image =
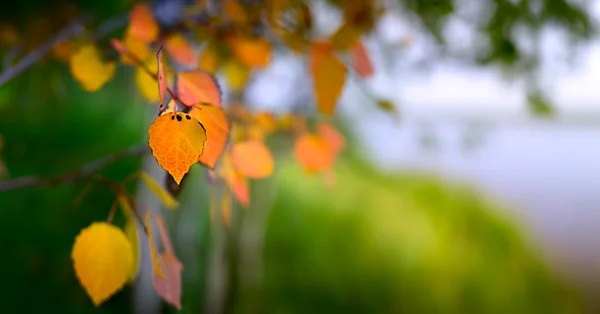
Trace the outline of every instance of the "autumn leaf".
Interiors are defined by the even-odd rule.
[[[139,240],[137,232],[137,228],[133,210],[126,196],[122,194],[117,195],[117,199],[126,218],[125,233],[132,246],[133,254],[133,267],[130,274],[128,282],[133,282],[136,278],[138,274],[139,270],[140,262],[139,255],[140,257],[140,251]]]
[[[178,77],[177,92],[181,101],[190,106],[201,103],[207,103],[219,107],[221,106],[221,91],[215,78],[210,73],[200,70],[195,71],[191,71],[180,73]]]
[[[232,160],[235,167],[239,173],[248,177],[248,178],[259,179],[265,178],[271,175],[274,169],[274,161],[270,151],[263,142],[256,140],[248,140],[250,141],[240,142],[235,144],[232,149]]]
[[[147,4],[137,4],[131,9],[129,16],[129,23],[126,32],[127,35],[134,37],[146,43],[152,43],[158,38],[159,32],[159,27],[151,9]]]
[[[229,85],[230,89],[233,91],[239,91],[243,89],[248,81],[250,74],[250,69],[236,60],[228,60],[223,66],[224,73]]]
[[[356,45],[357,40],[358,41],[360,33],[351,23],[346,22],[341,25],[338,29],[331,37],[331,42],[334,48],[336,49],[345,51]]]
[[[156,82],[155,78],[148,73],[141,67],[136,67],[135,72],[135,76],[136,84],[141,94],[150,102],[155,102],[159,100],[159,92],[156,87]],[[155,71],[157,67],[156,60],[151,56],[145,64],[146,67],[151,71]]]
[[[328,145],[332,151],[334,155],[337,155],[345,145],[345,140],[342,134],[337,131],[334,127],[329,124],[321,122],[317,126],[317,133]]]
[[[140,172],[140,176],[146,185],[150,190],[163,204],[169,208],[175,208],[179,205],[177,201],[173,198],[169,192],[168,192],[161,186],[149,175],[145,172]]]
[[[150,217],[150,213],[151,212],[147,211],[145,217],[147,236],[149,243],[150,251],[154,269],[154,274],[158,275],[159,277],[163,278],[165,277],[163,273],[159,264],[156,246],[154,242],[152,227]]]
[[[156,222],[157,224],[160,237],[163,244],[164,250],[166,253],[173,254],[174,256],[174,252],[172,244],[166,225],[166,223],[162,215],[158,214],[156,216]]]
[[[175,33],[167,38],[164,44],[164,48],[171,57],[180,64],[186,66],[191,66],[195,65],[196,61],[196,53],[191,45],[185,37],[180,33]]]
[[[296,157],[300,163],[309,173],[318,172],[331,168],[334,160],[334,155],[332,150],[327,141],[317,135],[311,134],[304,134],[297,139],[295,145],[295,153]]]
[[[205,129],[199,121],[193,118],[188,114],[170,112],[157,117],[148,130],[149,138],[149,145],[152,150],[152,153],[161,167],[169,172],[172,176],[177,184],[179,184],[184,175],[188,172],[190,167],[197,162],[204,149],[204,144],[207,138]]]
[[[157,292],[165,301],[174,306],[177,310],[181,310],[181,272],[183,268],[182,264],[179,261],[174,255],[165,252],[160,254],[158,257],[158,262],[166,275],[162,277],[153,272],[153,284]]]
[[[223,157],[223,161],[221,166],[219,170],[221,176],[237,201],[243,206],[245,207],[249,206],[250,202],[249,185],[248,178],[238,172],[234,167],[231,156],[232,155],[226,154]]]
[[[323,114],[330,115],[334,112],[336,103],[340,95],[346,79],[347,70],[343,63],[333,54],[332,46],[328,43],[321,42],[313,44],[311,48],[311,67],[313,75],[314,91],[315,89],[317,107]]]
[[[83,229],[76,238],[71,255],[73,260],[76,276],[91,299],[95,306],[99,306],[124,286],[131,274],[134,264],[133,250],[131,244],[122,230],[114,226],[104,222],[96,222]]]
[[[370,58],[364,45],[361,41],[357,41],[355,45],[349,50],[350,60],[351,58],[352,65],[356,72],[359,76],[364,78],[369,77],[373,75],[373,66]]]
[[[135,37],[128,34],[125,38],[122,43],[126,51],[135,56],[141,60],[145,60],[151,54],[150,49],[147,43]],[[135,64],[135,60],[134,60],[127,54],[121,53],[121,62],[124,64]]]
[[[235,54],[239,61],[248,67],[253,68],[253,67],[262,68],[268,65],[271,59],[271,46],[269,42],[264,39],[256,38],[258,39],[240,38],[235,37],[231,42],[231,45]]]
[[[204,150],[198,161],[210,168],[214,168],[217,161],[222,154],[229,137],[229,122],[223,110],[219,107],[208,105],[197,105],[188,113],[202,123],[206,130],[206,134],[207,138],[204,146]]]
[[[219,59],[217,52],[216,53],[215,48],[208,44],[201,52],[199,57],[198,64],[199,68],[213,74],[216,73],[218,67]]]
[[[106,83],[111,80],[114,75],[116,66],[114,62],[107,62],[103,61],[99,50],[91,42],[81,47],[74,53],[71,55],[70,62],[70,69],[73,76],[82,86],[86,91],[93,92],[98,90]]]

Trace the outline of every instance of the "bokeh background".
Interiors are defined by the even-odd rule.
[[[247,210],[234,206],[230,229],[209,218],[210,192],[204,167],[194,166],[179,197],[182,206],[176,211],[162,210],[159,201],[142,185],[130,187],[140,205],[162,211],[168,221],[177,254],[184,265],[182,313],[596,313],[600,308],[597,300],[600,284],[600,220],[598,187],[600,183],[599,151],[600,93],[595,85],[600,79],[600,43],[593,28],[600,17],[600,2],[556,0],[432,1],[385,1],[388,9],[365,40],[376,72],[370,80],[348,79],[334,120],[347,137],[347,146],[335,169],[337,185],[329,188],[321,178],[307,175],[293,158],[291,137],[275,136],[268,142],[276,156],[276,173],[271,179],[252,182],[252,204]],[[65,65],[45,57],[28,70],[0,86],[0,121],[2,181],[32,175],[48,177],[67,172],[85,163],[144,142],[157,108],[142,98],[133,82],[133,69],[118,66],[116,77],[99,92],[87,93],[73,79]],[[75,278],[69,253],[77,233],[92,222],[105,220],[115,194],[96,185],[83,200],[77,199],[86,184],[77,182],[52,186],[37,186],[0,192],[0,235],[2,242],[0,265],[0,312],[6,313],[176,313],[175,309],[162,303],[152,288],[150,255],[142,241],[141,276],[101,307],[95,308]],[[291,112],[314,114],[312,87],[304,57],[281,49],[266,70],[253,74],[243,100],[252,109],[281,114]],[[51,18],[65,3],[34,0],[3,5],[2,20],[17,24],[26,38],[45,38],[60,27]],[[123,159],[101,171],[107,177],[119,181],[141,168],[162,183],[165,175],[151,155]],[[112,19],[118,22],[133,1],[72,1],[97,24]],[[325,33],[339,26],[341,13],[326,1],[309,1],[319,31]],[[176,0],[150,2],[164,24],[177,19],[185,2]],[[9,69],[19,51],[4,46],[2,71]],[[398,111],[394,114],[381,109],[381,100],[390,101]],[[225,79],[220,76],[226,103],[229,96]],[[124,217],[116,216],[115,222],[122,225]]]

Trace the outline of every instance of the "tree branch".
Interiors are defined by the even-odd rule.
[[[43,178],[36,176],[28,176],[0,182],[0,192],[15,189],[27,187],[46,187],[89,178],[97,172],[106,167],[123,159],[139,155],[147,151],[148,147],[146,143],[144,143],[139,145],[133,146],[124,150],[90,162],[72,171],[49,178]]]

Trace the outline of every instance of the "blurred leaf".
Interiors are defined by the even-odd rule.
[[[180,64],[186,66],[192,66],[196,64],[196,53],[193,47],[183,35],[179,33],[175,33],[167,38],[164,44],[164,48],[171,57]]]
[[[244,38],[234,38],[231,42],[233,50],[238,59],[245,65],[250,68],[256,67],[258,68],[262,68],[268,65],[271,60],[271,46],[269,42],[261,38],[252,39]]]
[[[549,100],[540,93],[535,92],[529,94],[527,99],[528,101],[530,111],[535,115],[541,117],[552,117],[555,113],[552,105]]]
[[[239,173],[253,179],[260,179],[268,177],[273,173],[274,167],[274,160],[270,151],[262,141],[256,140],[251,140],[234,144],[232,150],[232,159],[234,166]]]
[[[201,52],[198,61],[198,65],[199,69],[206,71],[213,74],[216,73],[219,63],[219,57],[213,46],[207,45]]]
[[[316,97],[316,103],[320,112],[326,115],[330,115],[334,112],[336,104],[343,88],[346,78],[347,70],[343,63],[333,54],[333,50],[331,44],[327,42],[314,43],[311,49],[311,68],[313,76],[314,89]]]
[[[129,52],[141,60],[145,60],[151,55],[150,48],[147,43],[129,34],[125,36],[125,37],[122,43]],[[124,64],[135,64],[135,61],[130,58],[127,54],[121,54],[121,62]]]
[[[153,274],[153,284],[158,294],[168,303],[174,306],[177,310],[181,310],[181,292],[182,288],[181,277],[181,272],[183,267],[179,260],[173,255],[169,253],[161,253],[158,257],[158,262],[164,270],[165,276],[163,277],[159,276],[155,271]]]
[[[152,192],[163,204],[169,208],[175,208],[178,206],[178,202],[171,196],[171,194],[164,189],[149,175],[145,172],[141,171],[140,175],[146,185]]]
[[[152,227],[151,224],[150,213],[151,212],[147,211],[145,217],[146,226],[147,232],[147,239],[148,237],[150,251],[153,264],[154,272],[152,272],[162,278],[166,278],[160,267],[157,255],[157,251],[154,240],[153,235]]]
[[[126,196],[121,194],[117,195],[117,199],[124,214],[126,218],[126,224],[124,230],[126,235],[132,246],[133,258],[133,266],[128,282],[134,282],[139,272],[140,262],[139,258],[141,249],[139,243],[136,222],[133,210]]]
[[[165,72],[165,67],[163,63],[162,56],[163,56],[162,47],[161,47],[157,53],[156,60],[156,62],[158,70],[158,75],[157,79],[158,83],[158,90],[160,105],[162,106],[164,103],[164,101],[167,89],[167,78]]]
[[[205,142],[207,138],[206,131],[200,122],[188,114],[169,112],[156,118],[148,130],[149,138],[149,145],[152,150],[152,153],[161,167],[169,172],[173,177],[178,185],[181,179],[188,171],[191,166],[196,163],[203,152]]]
[[[187,105],[190,106],[202,103],[207,103],[219,107],[221,106],[221,92],[217,81],[210,73],[200,70],[192,71],[180,73],[178,77],[177,90],[179,98]]]
[[[235,92],[243,90],[249,79],[250,75],[250,69],[236,60],[228,60],[223,67],[224,73],[227,79],[230,88]]]
[[[231,155],[225,154],[223,157],[223,161],[219,170],[220,176],[222,177],[235,198],[242,206],[247,207],[249,206],[250,202],[249,185],[247,177],[239,173],[234,167]]]
[[[107,62],[103,61],[100,53],[96,47],[91,42],[81,47],[71,56],[70,63],[70,69],[73,76],[81,85],[86,91],[93,92],[98,90],[113,78],[116,66],[114,62]]]
[[[133,250],[131,244],[122,230],[114,226],[104,222],[95,222],[86,228],[82,229],[76,238],[72,251],[72,257],[76,274],[78,279],[93,302],[95,306],[99,306],[124,286],[130,275],[134,265]]]
[[[332,167],[334,156],[327,141],[320,137],[314,134],[305,134],[297,137],[295,144],[295,155],[297,159],[306,171],[310,173],[322,171]]]
[[[160,30],[151,8],[146,4],[136,4],[130,12],[129,19],[129,24],[126,30],[126,34],[146,43],[151,43],[157,40]]]
[[[369,77],[373,75],[373,67],[372,63],[365,46],[361,41],[357,41],[355,45],[349,50],[350,58],[354,69],[359,76],[365,78]]]

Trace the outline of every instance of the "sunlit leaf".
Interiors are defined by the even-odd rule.
[[[219,107],[208,105],[197,105],[188,113],[202,123],[206,131],[207,138],[204,146],[204,150],[198,161],[210,168],[214,168],[216,163],[221,156],[229,138],[229,122],[223,110]]]
[[[341,25],[338,29],[331,37],[331,42],[334,48],[336,49],[345,51],[356,45],[357,40],[358,41],[360,33],[351,23],[346,22]]]
[[[362,42],[363,41],[357,41],[355,45],[349,50],[350,60],[351,58],[352,65],[356,72],[360,77],[369,77],[373,75],[373,66],[370,58],[367,52],[366,48]]]
[[[164,44],[164,48],[171,57],[180,64],[186,66],[191,66],[195,65],[196,61],[196,52],[192,46],[184,36],[180,33],[175,33],[167,38]]]
[[[166,77],[164,64],[162,60],[162,46],[157,53],[157,55],[156,59],[158,71],[157,72],[158,90],[159,96],[159,100],[161,107],[164,103],[164,100],[167,88],[167,77]]]
[[[213,74],[217,71],[219,59],[218,55],[213,46],[207,45],[201,52],[198,61],[198,67],[203,70]]]
[[[248,67],[253,68],[253,67],[262,68],[269,64],[271,60],[271,46],[269,42],[264,39],[259,38],[255,39],[243,38],[236,38],[230,42],[234,52],[239,61]]]
[[[114,75],[116,66],[114,62],[109,62],[103,61],[99,50],[91,43],[89,43],[81,47],[71,55],[70,64],[70,69],[72,74],[85,90],[92,92],[99,90],[102,86],[112,79]]]
[[[337,102],[345,82],[347,70],[343,63],[333,54],[332,46],[328,43],[315,43],[311,48],[311,68],[313,75],[313,80],[317,106],[320,112],[327,115],[331,115],[334,111]]]
[[[230,190],[235,198],[241,205],[245,207],[249,206],[250,200],[249,187],[249,183],[247,178],[236,170],[233,165],[232,159],[230,155],[227,154],[223,156],[223,161],[222,165],[220,169],[221,175]]]
[[[135,37],[130,35],[126,35],[126,36],[122,43],[128,52],[132,54],[141,60],[146,60],[151,53],[150,48],[147,43]],[[121,53],[121,62],[124,64],[135,64],[135,60],[132,60],[129,55]]]
[[[165,276],[162,277],[153,272],[153,284],[158,294],[168,303],[174,306],[177,310],[181,310],[181,273],[183,266],[175,256],[166,252],[160,254],[158,257],[158,262],[164,270]]]
[[[205,129],[200,122],[189,115],[179,112],[175,113],[171,112],[157,117],[148,130],[149,138],[149,145],[152,150],[153,155],[161,166],[171,174],[177,184],[179,184],[184,175],[188,172],[190,167],[197,162],[204,149],[204,144],[207,138]]]
[[[156,86],[157,86],[157,82],[153,76],[148,73],[141,67],[136,67],[135,72],[135,76],[136,84],[142,95],[150,102],[155,102],[159,101],[159,91]],[[152,71],[156,71],[157,67],[155,58],[150,57],[146,63],[146,67]]]
[[[131,9],[129,16],[129,23],[126,32],[126,34],[134,37],[144,42],[149,43],[154,42],[158,38],[159,32],[159,27],[152,11],[150,7],[146,4],[137,4]]]
[[[172,197],[170,193],[163,188],[149,175],[145,172],[140,172],[140,176],[146,185],[152,192],[163,204],[169,208],[175,208],[178,206],[178,202]]]
[[[158,261],[157,251],[154,240],[153,235],[152,227],[151,224],[150,213],[151,212],[147,211],[145,217],[147,236],[149,243],[150,251],[154,269],[154,273],[160,277],[163,278],[165,277],[163,272],[162,271]]]
[[[248,178],[259,179],[265,178],[271,175],[274,169],[274,161],[271,153],[267,146],[263,142],[256,140],[248,140],[250,141],[240,142],[235,144],[232,149],[232,160],[235,167],[239,173],[248,177]]]
[[[334,128],[334,127],[327,123],[322,122],[317,125],[317,133],[328,145],[332,151],[334,155],[337,155],[345,145],[345,140],[343,135]]]
[[[323,171],[327,169],[331,168],[335,156],[327,141],[319,136],[312,134],[306,134],[297,138],[295,145],[295,156],[306,171],[310,173]]]
[[[72,257],[77,278],[91,299],[95,306],[99,306],[124,286],[131,274],[134,264],[133,250],[131,244],[122,230],[114,226],[104,222],[96,222],[83,229],[76,238],[72,251]]]
[[[180,73],[178,76],[177,92],[179,97],[185,104],[190,106],[201,103],[207,103],[219,107],[221,106],[221,91],[215,78],[209,73],[205,71],[200,70],[196,71],[192,71]]]
[[[228,82],[229,86],[232,91],[241,91],[246,85],[249,79],[250,75],[250,69],[246,66],[235,60],[229,60],[224,64],[223,68],[225,76]]]

